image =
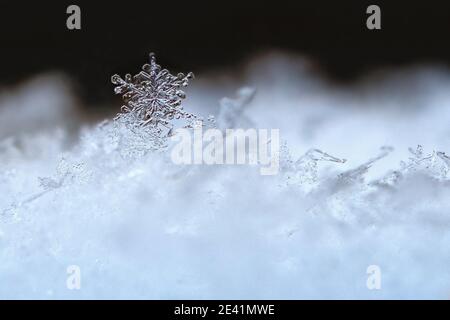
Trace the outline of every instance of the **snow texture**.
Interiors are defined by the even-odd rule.
[[[207,75],[195,82],[184,108],[200,116],[216,114],[218,127],[280,128],[282,140],[280,172],[277,176],[261,176],[255,166],[173,165],[167,148],[159,148],[149,136],[149,129],[161,124],[170,130],[172,115],[182,112],[177,101],[185,96],[177,91],[188,78],[171,76],[152,62],[138,78],[114,78],[118,93],[144,91],[139,96],[129,96],[122,116],[82,129],[75,144],[66,144],[69,133],[64,120],[59,127],[47,126],[39,131],[15,135],[5,132],[0,141],[0,298],[86,299],[97,298],[208,299],[389,298],[448,298],[450,294],[450,158],[444,152],[450,150],[450,73],[437,68],[420,68],[373,76],[357,86],[342,88],[336,87],[319,78],[307,61],[276,54],[254,60],[239,77]],[[175,84],[156,98],[140,80],[154,82],[162,74]],[[81,269],[81,290],[68,290],[66,268],[75,264]],[[366,285],[369,265],[378,265],[381,271],[381,290],[369,290]],[[14,117],[9,107],[11,97],[0,101],[1,122]],[[48,91],[48,82],[40,81],[42,86],[31,93],[33,97],[46,95],[50,102],[56,93]],[[22,113],[20,125],[25,128],[35,120],[32,111]],[[234,98],[212,103],[246,85],[251,85],[256,91],[246,88]],[[26,99],[27,108],[31,110],[47,100]],[[139,125],[131,125],[130,114],[138,119]],[[24,92],[17,92],[17,101],[24,101]],[[73,98],[63,95],[62,106]]]

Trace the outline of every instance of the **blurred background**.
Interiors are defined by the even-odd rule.
[[[450,63],[450,43],[446,37],[450,28],[450,6],[444,2],[376,2],[381,8],[381,30],[368,30],[366,26],[368,1],[279,1],[275,2],[249,1],[142,1],[132,0],[124,2],[84,1],[65,1],[10,2],[0,4],[0,33],[1,37],[0,64],[0,136],[5,137],[23,131],[33,132],[45,128],[61,127],[72,132],[87,120],[91,123],[110,117],[120,110],[121,98],[114,95],[110,77],[114,74],[136,73],[147,60],[149,52],[156,52],[158,63],[173,73],[193,71],[197,78],[188,89],[187,107],[192,111],[217,115],[220,97],[234,95],[236,90],[243,86],[252,86],[272,97],[279,88],[284,99],[270,102],[279,106],[299,98],[323,98],[337,90],[340,96],[349,96],[352,103],[363,109],[370,104],[367,100],[358,102],[356,97],[369,91],[378,99],[382,89],[391,90],[385,94],[400,93],[402,101],[418,101],[410,95],[420,93],[430,81],[428,76],[418,76],[414,70],[419,68],[433,69],[433,74],[446,72]],[[67,30],[67,6],[77,4],[81,9],[81,30]],[[410,109],[411,103],[402,103],[402,113]],[[299,102],[291,108],[298,111]]]
[[[52,71],[62,72],[69,76],[79,97],[90,108],[99,108],[113,98],[109,77],[114,73],[136,72],[150,50],[155,52],[161,65],[177,72],[191,70],[200,75],[206,71],[230,69],[238,70],[254,56],[274,50],[300,55],[314,62],[321,73],[332,80],[344,83],[353,83],[372,70],[389,67],[398,67],[421,63],[436,63],[448,65],[450,61],[450,43],[447,38],[450,27],[450,7],[447,2],[425,1],[406,2],[356,1],[191,1],[142,1],[134,0],[117,2],[95,1],[37,1],[26,3],[4,0],[0,6],[1,70],[0,86],[6,88],[19,83],[37,74]],[[82,13],[82,28],[79,32],[66,29],[66,8],[71,4],[80,5]],[[382,11],[382,30],[371,31],[366,28],[366,7],[371,4],[378,4]]]

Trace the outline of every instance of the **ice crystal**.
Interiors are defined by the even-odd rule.
[[[124,80],[117,74],[112,76],[111,81],[116,86],[114,90],[116,94],[121,94],[125,103],[122,107],[122,113],[118,117],[137,125],[150,127],[154,133],[160,136],[167,136],[171,134],[174,119],[188,119],[187,127],[191,126],[192,121],[196,116],[183,110],[182,101],[186,96],[182,88],[187,86],[190,79],[194,78],[192,71],[185,75],[181,72],[176,76],[172,75],[167,69],[163,69],[156,62],[155,55],[150,53],[150,64],[144,64],[141,71],[137,75],[126,74]]]
[[[36,193],[30,195],[22,200],[13,202],[8,208],[1,213],[1,215],[6,216],[12,212],[16,209],[35,201],[43,196],[48,193],[55,190],[71,184],[76,181],[82,181],[86,179],[87,175],[85,171],[82,163],[70,163],[64,158],[62,158],[59,163],[56,169],[56,173],[54,177],[38,177],[39,185],[42,190]]]
[[[319,162],[326,162],[345,163],[346,159],[337,158],[329,154],[318,149],[310,149],[296,161],[293,160],[286,143],[284,142],[280,148],[280,166],[286,180],[289,185],[297,185],[302,186],[305,191],[310,191],[317,185],[318,179],[318,168]]]
[[[402,161],[401,164],[401,172],[406,173],[414,171],[422,171],[426,170],[432,176],[439,179],[446,179],[450,170],[450,158],[443,152],[434,150],[428,154],[424,153],[423,147],[419,144],[416,149],[409,148],[409,152],[413,155],[406,162]]]
[[[280,147],[279,155],[280,159],[279,158],[280,166],[280,171],[288,173],[294,170],[294,161],[291,154],[286,141],[283,141]]]
[[[310,149],[301,157],[295,162],[296,175],[301,182],[304,183],[314,184],[318,178],[318,162],[323,161],[329,162],[344,163],[346,162],[346,159],[340,159],[318,149]]]
[[[346,183],[364,182],[364,176],[372,166],[376,162],[384,158],[390,154],[394,149],[393,147],[389,146],[384,146],[380,148],[380,153],[376,157],[372,158],[355,168],[342,173],[338,177],[341,182]]]
[[[244,115],[244,111],[253,99],[257,91],[253,88],[248,87],[244,87],[237,91],[237,97],[233,99],[225,97],[220,100],[220,111],[217,119],[217,123],[219,127],[223,129],[236,128],[239,126],[237,125],[252,127],[252,122],[249,118]]]

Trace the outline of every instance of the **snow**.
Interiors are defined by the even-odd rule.
[[[266,128],[278,128],[284,142],[280,175],[262,177],[255,166],[235,165],[174,165],[167,151],[152,151],[122,124],[111,120],[95,125],[85,125],[79,134],[71,129],[78,118],[70,91],[52,78],[33,81],[33,90],[19,90],[0,99],[0,286],[0,298],[79,299],[107,298],[198,299],[405,298],[428,298],[447,299],[450,295],[450,189],[446,151],[450,152],[450,72],[440,67],[423,67],[381,74],[351,87],[337,87],[321,78],[306,60],[276,54],[256,59],[237,76],[206,74],[193,81],[183,108],[204,117],[221,114],[219,100],[224,96],[232,97],[240,87],[250,86],[256,89],[253,100],[230,123]],[[66,285],[67,266],[78,265],[81,271],[81,290],[69,290]],[[381,290],[369,290],[366,285],[369,265],[378,265],[381,271]],[[44,120],[33,131],[11,130],[36,124],[36,113]],[[23,111],[20,116],[10,109],[20,103]],[[75,144],[66,143],[74,133],[78,137]],[[73,114],[72,121],[67,122],[67,114]],[[6,131],[5,125],[17,121]]]

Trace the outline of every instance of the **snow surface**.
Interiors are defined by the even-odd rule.
[[[50,90],[56,86],[54,80],[33,82],[32,90],[20,90],[0,100],[0,298],[83,299],[100,298],[213,299],[390,298],[431,298],[446,299],[450,297],[450,188],[447,157],[436,151],[450,152],[450,72],[440,67],[425,67],[373,75],[354,87],[338,87],[322,79],[306,60],[276,54],[253,60],[241,74],[199,75],[187,91],[185,110],[204,115],[219,114],[219,99],[246,85],[256,88],[256,95],[240,116],[245,124],[261,128],[279,128],[284,142],[281,173],[275,176],[261,176],[256,166],[176,166],[166,152],[132,152],[136,146],[133,136],[112,121],[83,128],[75,144],[67,143],[71,134],[67,117],[73,110],[71,94],[61,89]],[[66,286],[69,265],[78,265],[81,271],[81,290],[69,290]],[[381,268],[381,290],[369,290],[366,284],[370,264]],[[315,161],[305,154],[310,148],[317,148],[347,162]],[[43,119],[31,133],[20,129],[36,124],[35,118]],[[10,108],[23,104],[20,116]],[[53,108],[56,100],[62,109]]]

